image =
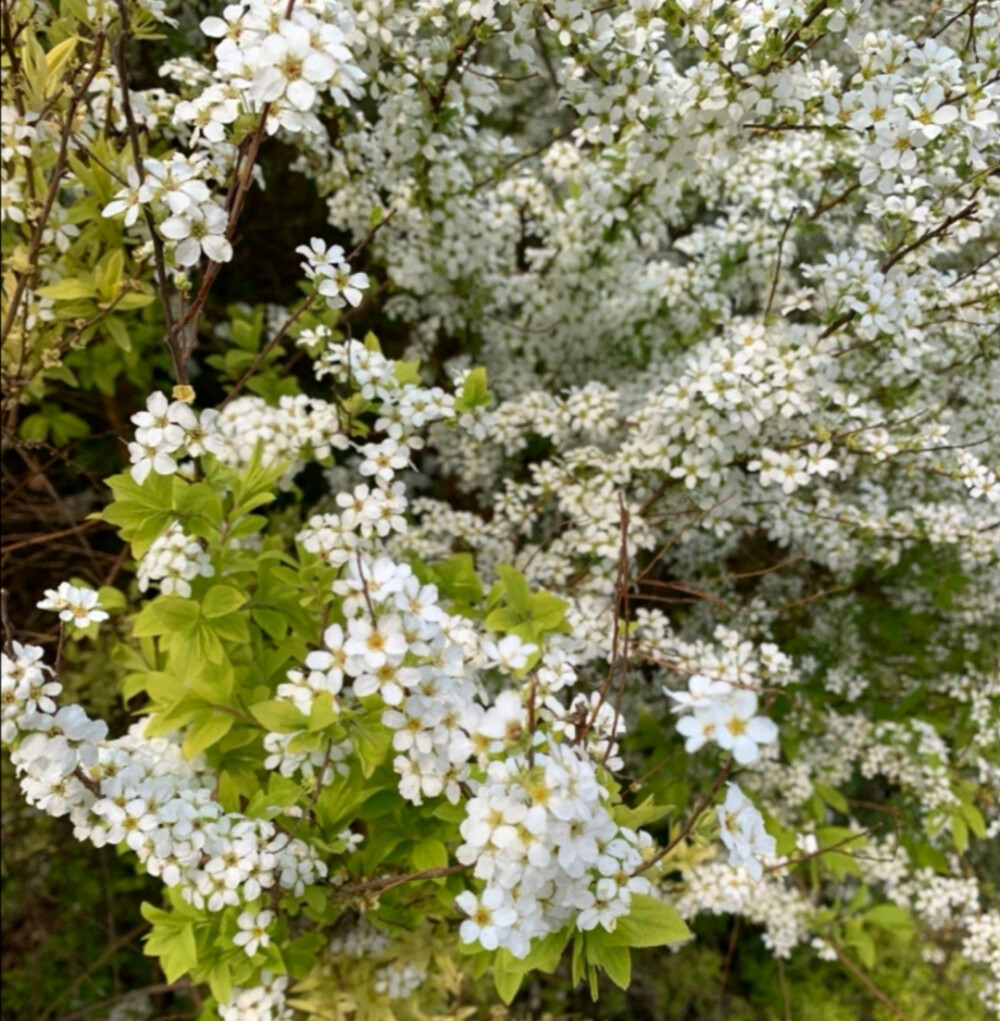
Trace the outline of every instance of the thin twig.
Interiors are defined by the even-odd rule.
[[[775,266],[763,314],[766,319],[770,313],[776,293],[780,277],[784,244],[789,231],[794,220],[800,211],[797,205],[790,213],[786,219],[778,242]]]
[[[378,879],[374,879],[336,890],[336,897],[351,896],[376,890],[383,891],[414,881],[444,877],[467,871],[472,866],[460,865],[433,868],[393,877],[385,877]]]
[[[42,243],[42,238],[58,193],[66,165],[69,141],[73,133],[73,125],[78,107],[100,69],[100,60],[105,44],[105,35],[98,34],[88,73],[69,101],[60,138],[60,144],[52,174],[52,179],[29,246],[26,262],[30,269],[17,275],[16,281],[0,331],[0,342],[5,342],[13,326],[29,281],[37,269],[38,258]]]
[[[848,957],[841,948],[831,941],[829,941],[843,967],[896,1017],[902,1021],[909,1021],[907,1015]]]
[[[677,837],[672,840],[653,857],[641,865],[633,872],[633,876],[642,874],[657,864],[668,854],[688,837],[692,831],[699,818],[711,803],[736,765],[735,759],[730,758],[726,763],[710,789],[701,800]]]

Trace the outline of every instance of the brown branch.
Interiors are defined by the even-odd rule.
[[[779,281],[782,263],[783,247],[787,236],[793,222],[799,211],[799,207],[797,205],[790,213],[785,222],[778,243],[775,267],[768,294],[764,311],[765,320],[770,313],[776,293]]]
[[[629,672],[630,648],[631,631],[629,626],[631,619],[629,593],[631,582],[627,540],[630,517],[621,492],[619,492],[619,504],[622,523],[622,542],[621,557],[624,575],[620,596],[622,613],[622,618],[625,622],[620,678],[616,693],[613,719],[605,751],[600,764],[605,767],[614,744],[621,716],[622,705]]]
[[[350,896],[376,890],[381,891],[387,890],[403,884],[415,881],[445,877],[466,871],[472,866],[460,865],[437,867],[403,875],[370,880],[336,890],[335,897]]]
[[[117,939],[108,947],[84,970],[76,975],[72,982],[38,1015],[37,1021],[43,1021],[52,1014],[56,1007],[80,986],[80,984],[112,957],[117,951],[126,946],[149,927],[149,923],[144,921]]]
[[[178,383],[187,383],[186,364],[197,342],[197,322],[212,287],[223,265],[210,259],[206,266],[198,293],[190,306],[167,333],[166,342],[172,353],[176,345],[175,369]],[[245,146],[241,145],[225,205],[229,215],[225,236],[228,241],[232,242],[253,178],[253,174],[271,107],[271,103],[265,103],[261,112],[260,120]],[[289,0],[284,15],[285,20],[289,19],[294,9],[295,0]],[[189,337],[185,338],[184,334],[187,326],[192,326]]]
[[[2,625],[3,637],[3,647],[5,652],[13,658],[13,651],[14,631],[9,616],[9,592],[5,587],[0,590],[0,625]]]
[[[765,873],[777,872],[809,861],[823,856],[828,853],[868,836],[873,830],[866,829],[843,839],[833,844],[801,857],[770,866],[764,869]]]
[[[26,261],[31,269],[18,274],[12,295],[0,329],[0,343],[6,341],[14,323],[29,281],[35,273],[44,232],[59,190],[62,177],[65,171],[69,141],[72,134],[76,111],[94,79],[100,70],[100,61],[105,43],[105,35],[97,34],[95,41],[96,45],[91,58],[91,64],[83,81],[70,99],[61,133],[59,149],[53,169],[51,182],[30,243]]]
[[[907,1015],[850,959],[838,945],[829,940],[828,941],[844,968],[896,1017],[902,1021],[909,1021]]]
[[[220,411],[228,405],[252,377],[267,356],[284,337],[299,317],[313,305],[318,295],[314,293],[288,318],[265,345],[218,407]],[[395,214],[396,209],[390,209],[386,215],[374,226],[346,257],[345,262],[350,263],[363,250],[381,228],[390,221]]]
[[[62,1016],[58,1021],[74,1021],[100,1010],[105,1010],[120,1003],[145,996],[160,995],[173,992],[190,992],[194,990],[189,979],[185,977],[173,983],[160,983],[139,989],[135,989],[107,999],[80,1008]]]
[[[218,410],[222,410],[237,396],[257,370],[268,355],[285,336],[290,328],[315,302],[318,295],[314,294],[309,296],[301,306],[289,317],[263,347],[240,378],[232,389],[218,406]]]
[[[804,220],[805,223],[813,222],[824,214],[844,201],[855,191],[860,187],[860,182],[856,182],[834,198],[816,207],[812,214]]]
[[[121,30],[114,51],[114,62],[119,78],[122,110],[125,118],[129,143],[140,184],[145,180],[145,169],[138,128],[130,98],[128,66],[126,58],[126,49],[131,30],[128,8],[126,0],[116,0],[121,22]],[[165,247],[162,239],[158,233],[152,211],[143,203],[143,213],[153,247],[157,286],[168,337],[173,329],[173,322],[165,260]],[[187,382],[185,365],[179,360],[178,353],[168,343],[168,349],[174,365],[175,377],[178,383]]]
[[[657,864],[689,836],[698,820],[714,799],[716,795],[735,767],[735,759],[730,758],[726,763],[710,789],[700,801],[680,833],[655,855],[636,869],[631,875],[636,876],[647,871]]]
[[[107,524],[106,522],[96,519],[90,519],[65,529],[24,540],[7,544],[0,548],[0,556],[6,557],[10,553],[23,548],[45,543],[51,540],[69,535],[76,535],[85,530]]]
[[[906,246],[891,253],[889,258],[880,266],[880,270],[884,275],[903,258],[929,241],[942,236],[955,224],[966,219],[974,219],[978,206],[978,201],[972,200],[962,209],[948,217],[935,228],[926,232],[913,242]]]

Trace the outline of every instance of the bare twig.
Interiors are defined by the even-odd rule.
[[[427,879],[439,878],[461,873],[468,870],[472,866],[460,865],[433,868],[393,877],[386,877],[366,881],[351,886],[339,888],[334,895],[339,897],[350,896],[375,891],[384,891],[406,883]]]
[[[730,758],[726,763],[711,787],[698,804],[680,833],[655,855],[636,869],[632,875],[640,875],[653,867],[657,864],[689,836],[700,817],[709,806],[735,767],[735,759]]]
[[[95,46],[88,71],[82,83],[70,98],[60,136],[60,143],[49,187],[30,242],[26,259],[29,270],[17,273],[14,288],[0,328],[0,342],[5,342],[13,326],[30,279],[35,273],[43,235],[59,190],[62,177],[66,167],[68,148],[76,112],[94,79],[100,70],[100,60],[105,46],[105,36],[99,33],[95,38]]]
[[[844,952],[841,948],[831,941],[829,941],[840,962],[848,972],[861,984],[900,1021],[909,1021],[907,1015],[875,984],[873,980],[860,969]]]
[[[778,242],[775,266],[764,310],[765,320],[770,313],[776,293],[780,277],[784,244],[793,221],[800,211],[797,205],[790,213],[785,222]]]

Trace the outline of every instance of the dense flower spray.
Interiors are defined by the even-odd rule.
[[[753,925],[779,963],[798,952],[858,970],[876,968],[883,939],[951,967],[974,1009],[1000,1015],[996,882],[978,849],[1000,833],[1000,683],[996,659],[1000,486],[1000,261],[1000,13],[994,5],[738,0],[392,3],[385,0],[253,0],[225,5],[200,21],[203,46],[165,63],[160,88],[134,88],[123,55],[169,17],[161,0],[69,5],[58,22],[12,2],[27,56],[3,84],[4,374],[14,400],[38,399],[72,350],[101,338],[122,353],[154,315],[178,386],[149,385],[102,516],[130,547],[136,585],[118,590],[54,578],[38,606],[57,615],[53,649],[4,635],[1,733],[30,804],[69,821],[78,839],[124,848],[165,885],[164,907],[145,905],[149,942],[171,981],[189,973],[222,1019],[357,1016],[444,1002],[456,987],[454,950],[509,1003],[525,975],[566,966],[572,981],[629,983],[632,950],[684,943],[699,914],[737,915]],[[283,257],[302,266],[301,298],[213,325],[226,354],[200,361],[209,294],[265,184],[257,156],[275,138],[327,203],[329,217]],[[65,640],[112,642],[126,697],[143,718],[120,735],[63,697]],[[230,392],[216,409],[200,405],[198,372],[216,361]],[[385,326],[386,348],[357,324]]]

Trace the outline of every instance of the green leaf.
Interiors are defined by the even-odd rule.
[[[98,589],[99,602],[102,608],[110,613],[118,612],[127,608],[127,601],[123,592],[112,586],[103,586]]]
[[[100,297],[106,302],[112,302],[118,294],[122,283],[124,272],[124,251],[120,248],[115,248],[100,260],[94,272],[94,277]]]
[[[977,807],[968,802],[963,802],[957,809],[967,824],[968,828],[977,839],[984,839],[986,834],[986,823],[984,817]]]
[[[204,628],[218,638],[246,646],[250,641],[249,624],[245,614],[233,612],[204,623]]]
[[[153,303],[156,299],[156,295],[151,292],[146,290],[140,291],[130,291],[122,295],[115,303],[115,309],[123,311],[128,311],[146,307]],[[105,325],[108,321],[109,320],[105,320]]]
[[[171,636],[169,649],[171,667],[178,676],[199,677],[210,669],[212,664],[222,667],[226,662],[226,652],[209,622],[199,619],[190,631],[183,633],[176,633]]]
[[[164,532],[174,518],[174,477],[151,473],[140,487],[128,473],[108,478],[108,484],[115,495],[115,501],[105,508],[102,515],[104,520],[119,526],[122,538],[131,543],[135,557],[141,556],[155,539]]]
[[[380,722],[380,713],[376,712],[365,717],[363,722],[359,719],[354,720],[353,738],[363,774],[366,778],[370,777],[376,768],[384,762],[390,750],[393,736],[391,731]]]
[[[54,46],[46,55],[47,85],[47,91],[51,91],[58,83],[73,56],[77,43],[81,40],[76,36],[71,36]]]
[[[612,944],[633,947],[652,947],[674,944],[690,938],[692,933],[675,908],[662,901],[648,895],[634,894],[631,898],[630,914],[619,919],[616,927],[609,940]]]
[[[334,697],[331,693],[325,691],[319,693],[314,700],[308,719],[308,731],[315,732],[323,730],[339,719],[340,711]]]
[[[584,933],[577,932],[573,941],[571,963],[571,979],[574,986],[578,984],[583,976],[585,968],[585,954]]]
[[[497,951],[493,971],[495,988],[502,1001],[508,1005],[513,1001],[528,970],[505,949]]]
[[[52,299],[56,301],[67,301],[93,298],[97,296],[97,291],[92,280],[88,280],[78,277],[70,277],[53,284],[38,287],[34,292],[40,297]]]
[[[250,712],[265,729],[277,733],[290,733],[307,729],[308,720],[290,701],[275,699],[250,706]]]
[[[123,319],[117,316],[110,316],[101,321],[101,328],[122,352],[130,352],[132,348],[131,339],[128,328]]]
[[[207,978],[212,995],[219,1003],[224,1004],[228,1002],[232,994],[233,983],[231,967],[221,961],[217,961],[210,970]]]
[[[531,591],[526,579],[522,573],[511,567],[504,565],[498,565],[497,572],[503,583],[509,605],[514,609],[530,616],[530,603]]]
[[[421,871],[427,869],[446,867],[449,859],[447,848],[442,841],[434,839],[426,839],[416,844],[412,854],[412,861],[415,871]]]
[[[255,608],[252,612],[253,619],[269,637],[280,642],[286,635],[288,628],[287,618],[281,613],[275,610],[266,608]]]
[[[566,946],[573,932],[572,926],[568,926],[532,943],[528,954],[521,963],[528,970],[538,970],[548,973],[555,971],[559,964]]]
[[[293,978],[301,979],[306,977],[315,966],[317,958],[328,939],[322,933],[312,932],[301,936],[285,946],[283,952],[284,958],[289,971]],[[317,910],[322,911],[329,899],[329,893],[321,887],[311,887],[306,890],[307,897],[314,890],[318,892],[322,903]]]
[[[20,436],[25,440],[39,442],[45,440],[49,432],[49,418],[41,413],[34,413],[23,419],[18,430]]]
[[[234,717],[228,714],[210,710],[205,710],[194,717],[192,726],[185,738],[183,745],[184,754],[189,759],[220,741],[231,729],[235,721]]]
[[[261,515],[256,515],[250,514],[236,522],[230,529],[228,533],[228,539],[234,539],[243,538],[258,532],[268,524],[268,519]]]
[[[164,925],[183,924],[179,916],[172,913],[161,908],[158,908],[148,902],[141,902],[140,907],[140,912],[143,918],[153,926]]]
[[[651,794],[639,805],[635,807],[630,807],[623,804],[616,805],[612,811],[613,820],[623,827],[635,830],[648,825],[664,817],[672,811],[673,805],[658,805],[654,803],[654,799]]]
[[[202,603],[202,613],[204,617],[211,620],[233,612],[244,604],[247,600],[247,595],[230,586],[224,585],[214,585],[207,592]]]
[[[483,591],[481,582],[476,572],[473,556],[469,553],[460,553],[453,556],[446,561],[433,567],[433,576],[441,594],[447,600],[469,604],[476,604],[482,599]]]
[[[610,937],[614,935],[601,928],[588,932],[585,936],[586,957],[589,964],[603,969],[614,983],[623,989],[628,989],[631,979],[631,953],[629,947],[616,944]]]
[[[559,629],[565,623],[565,613],[569,604],[565,601],[547,592],[540,592],[530,597],[529,606],[532,621],[540,631],[551,631]]]
[[[486,368],[478,367],[467,374],[464,381],[462,392],[456,399],[455,406],[458,411],[470,411],[478,407],[484,407],[490,405],[490,397],[488,391]]]
[[[170,924],[161,926],[157,924],[147,938],[144,948],[144,954],[157,957],[168,982],[173,983],[196,967],[198,959],[196,942],[193,922],[183,922],[179,925],[172,919]]]
[[[200,617],[200,608],[197,602],[176,596],[159,596],[145,606],[134,621],[132,632],[134,637],[147,637],[168,634],[187,634],[195,628]]]
[[[866,968],[873,968],[876,962],[876,949],[875,942],[869,934],[859,929],[855,929],[846,937],[845,943],[856,950],[861,961]]]
[[[914,923],[910,913],[900,906],[886,903],[877,905],[864,912],[863,917],[865,921],[887,931],[905,935],[912,931]]]
[[[485,627],[490,630],[504,632],[511,632],[526,622],[525,617],[515,609],[507,607],[502,607],[490,612],[484,620]]]
[[[187,487],[179,494],[176,502],[178,511],[185,514],[203,517],[216,527],[221,526],[224,518],[223,506],[221,496],[213,486],[205,482],[198,482]]]
[[[845,815],[849,814],[849,806],[847,800],[839,791],[834,788],[824,784],[818,783],[814,785],[814,789],[825,803],[838,812]]]

